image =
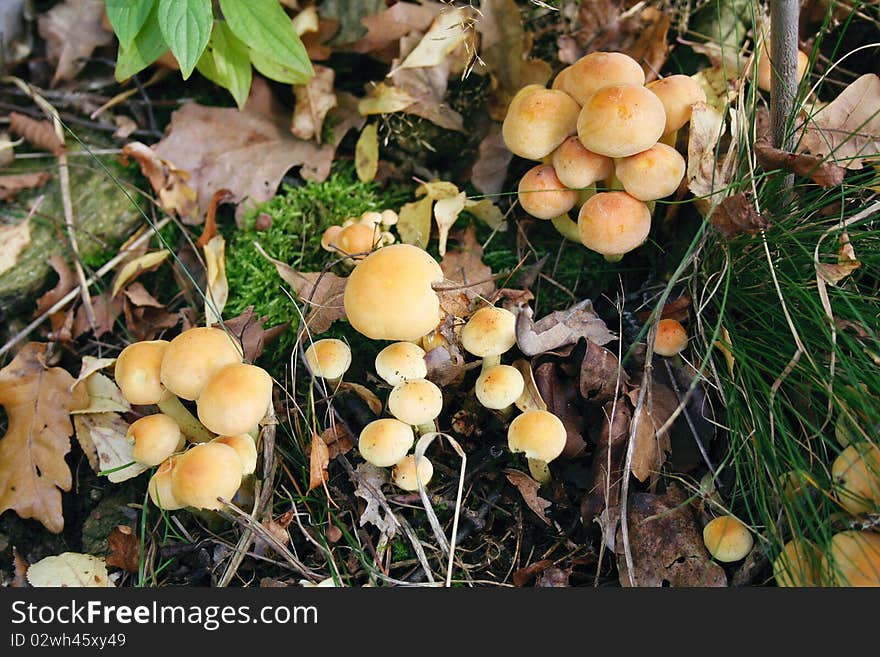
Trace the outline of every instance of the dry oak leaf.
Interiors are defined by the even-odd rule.
[[[108,536],[109,554],[106,560],[106,565],[118,567],[128,572],[136,573],[139,571],[140,539],[129,525],[117,525]]]
[[[540,483],[524,473],[516,470],[508,469],[504,471],[507,478],[519,491],[526,504],[542,521],[548,525],[552,524],[546,515],[546,509],[551,506],[551,502],[539,496],[538,491],[540,487]]]
[[[11,112],[9,116],[9,125],[12,132],[22,137],[32,145],[56,155],[60,155],[66,152],[66,146],[57,133],[53,124],[47,120],[38,120],[16,112]]]
[[[525,355],[532,356],[575,343],[582,337],[600,346],[617,339],[615,335],[608,329],[605,323],[593,309],[592,303],[588,298],[563,311],[556,311],[534,322],[531,306],[523,306],[517,314],[516,325],[517,346]]]
[[[75,378],[59,367],[48,368],[45,363],[46,344],[30,342],[23,347],[12,362],[0,371],[0,403],[5,409],[9,422],[8,429],[0,441],[0,514],[11,508],[21,517],[38,519],[50,532],[60,533],[64,526],[60,490],[69,491],[72,483],[70,470],[64,458],[70,450],[70,437],[73,431],[69,415],[71,409],[83,405],[71,390]]]
[[[59,254],[55,253],[48,258],[48,262],[52,268],[58,275],[59,279],[55,286],[46,292],[36,301],[35,316],[39,316],[61,300],[68,292],[74,288],[76,281],[74,274],[64,258]]]
[[[642,483],[649,477],[658,475],[668,453],[671,449],[671,439],[668,429],[658,433],[658,431],[678,408],[679,402],[674,392],[666,386],[655,381],[651,383],[651,387],[646,395],[645,402],[633,420],[639,419],[636,435],[631,470],[633,474]],[[628,393],[631,402],[636,406],[640,391],[638,386]]]
[[[190,178],[189,172],[180,169],[170,162],[158,156],[152,148],[140,142],[130,142],[123,147],[121,157],[123,163],[127,163],[127,157],[133,157],[138,163],[144,176],[149,180],[154,191],[158,195],[159,205],[166,211],[177,215],[184,219],[198,216],[198,198],[197,191],[187,183]]]
[[[328,177],[336,146],[330,144],[320,145],[294,137],[290,132],[291,117],[278,106],[266,81],[257,77],[253,82],[250,96],[243,111],[233,108],[210,107],[189,102],[174,112],[165,136],[153,149],[158,156],[190,174],[189,184],[197,191],[198,213],[194,216],[180,216],[186,223],[197,224],[202,222],[210,199],[216,190],[225,188],[231,190],[232,202],[240,204],[244,201],[255,204],[273,197],[283,177],[291,167],[301,166],[301,176],[307,180],[322,181]],[[245,210],[240,206],[238,210],[239,215]]]
[[[440,263],[445,279],[442,288],[435,290],[440,298],[442,310],[459,317],[463,317],[469,315],[471,303],[478,298],[487,299],[493,298],[496,288],[491,268],[482,262],[483,248],[477,239],[475,226],[471,224],[464,230],[458,232],[452,237],[458,242],[458,248],[446,252]]]
[[[760,230],[768,228],[770,223],[766,215],[758,212],[747,196],[743,192],[739,192],[723,199],[716,207],[710,218],[712,224],[725,238],[729,239],[742,233],[757,234]]]
[[[96,47],[108,44],[114,37],[113,31],[104,28],[102,21],[105,3],[101,0],[66,0],[38,17],[38,27],[40,36],[46,40],[48,60],[57,62],[57,67],[52,81],[53,85],[62,80],[70,80],[85,66],[86,62]]]
[[[47,557],[31,565],[27,572],[28,582],[34,587],[112,587],[104,559],[91,555],[72,552],[66,552],[59,555]]]
[[[845,169],[837,164],[827,161],[822,157],[800,153],[790,153],[772,146],[769,139],[757,139],[754,145],[756,157],[759,165],[766,171],[781,169],[812,180],[824,189],[840,185],[843,181],[845,174]]]
[[[413,32],[424,32],[429,28],[435,17],[443,7],[441,3],[425,2],[418,4],[399,2],[380,12],[362,18],[361,22],[367,29],[367,33],[353,44],[352,49],[357,52],[365,54],[370,53],[377,53],[397,44],[401,38]]]
[[[31,189],[40,187],[47,183],[52,177],[46,172],[37,172],[33,173],[0,175],[0,201],[10,201],[14,199],[15,195],[25,189]]]

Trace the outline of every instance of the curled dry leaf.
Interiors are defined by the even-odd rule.
[[[13,562],[13,570],[14,574],[11,586],[14,588],[26,588],[28,585],[26,577],[26,573],[29,566],[28,562],[18,553],[17,549],[13,546],[12,550]]]
[[[414,103],[416,99],[406,91],[395,86],[381,82],[371,85],[366,96],[357,103],[358,110],[363,117],[376,114],[387,114],[402,111]]]
[[[523,306],[517,315],[516,324],[517,347],[526,355],[531,356],[576,343],[580,338],[584,338],[598,345],[603,345],[616,339],[615,335],[609,331],[605,323],[598,316],[593,309],[591,301],[587,299],[577,303],[566,310],[556,311],[535,322],[533,318],[533,312],[530,306]]]
[[[584,424],[584,417],[578,405],[578,389],[567,372],[563,362],[546,361],[537,365],[534,370],[536,386],[549,411],[561,420],[566,430],[566,442],[561,456],[565,458],[573,458],[583,455],[586,450],[586,444],[581,434]]]
[[[105,27],[102,20],[104,15],[104,3],[100,0],[66,0],[38,17],[39,34],[46,40],[48,59],[58,64],[52,81],[53,85],[62,80],[71,80],[84,66],[96,47],[108,44],[115,38],[113,32]]]
[[[841,234],[840,241],[840,246],[836,263],[824,263],[818,262],[815,264],[817,272],[825,282],[831,285],[837,285],[844,279],[853,273],[861,266],[861,262],[857,259],[848,235],[845,231]]]
[[[37,120],[23,114],[11,112],[9,116],[9,127],[13,133],[22,137],[32,145],[56,155],[62,154],[66,152],[65,144],[58,136],[52,123],[47,120]]]
[[[553,565],[552,561],[548,559],[543,559],[513,572],[512,579],[515,586],[519,587],[523,587]]]
[[[523,377],[524,383],[524,389],[522,394],[515,404],[519,410],[523,411],[532,410],[548,410],[547,405],[541,396],[537,386],[531,364],[527,359],[518,359],[512,363],[512,366],[519,370]]]
[[[137,476],[149,469],[148,466],[135,462],[133,454],[133,446],[126,437],[129,424],[116,413],[90,413],[73,415],[73,420],[76,431],[76,437],[95,472],[106,472],[108,480],[113,483],[119,483]]]
[[[471,176],[471,181],[475,188],[486,196],[497,195],[502,192],[509,165],[512,159],[513,155],[507,148],[502,136],[500,124],[493,122],[486,135],[481,141],[478,147],[478,156],[472,167]]]
[[[552,524],[546,514],[547,508],[551,506],[551,502],[539,496],[538,491],[541,484],[525,473],[516,470],[508,469],[504,471],[507,478],[519,491],[526,504],[542,521],[548,525]]]
[[[712,224],[725,238],[730,239],[742,233],[755,234],[771,225],[765,214],[759,214],[750,200],[743,192],[739,192],[723,199],[715,209],[710,218]]]
[[[469,7],[458,7],[453,9],[448,8],[440,13],[432,22],[431,26],[414,49],[410,52],[399,66],[400,69],[413,68],[432,67],[443,63],[452,52],[467,39],[472,30],[471,25],[474,18],[474,10]]]
[[[17,224],[0,226],[0,274],[12,269],[16,264],[21,254],[30,243],[30,232],[29,219],[26,219]]]
[[[168,250],[161,250],[144,254],[126,262],[115,278],[112,288],[112,296],[116,296],[120,291],[135,280],[141,273],[153,271],[161,265],[170,254]]]
[[[819,156],[797,153],[790,153],[773,147],[767,139],[757,139],[754,144],[755,152],[759,165],[766,171],[781,169],[812,180],[824,189],[840,185],[843,181],[845,174],[844,168]]]
[[[225,239],[220,235],[214,235],[204,247],[204,252],[207,274],[207,284],[205,304],[205,320],[207,327],[222,321],[222,313],[228,299],[229,289],[226,275],[225,258]]]
[[[71,414],[114,412],[128,412],[131,408],[130,404],[124,397],[114,381],[102,373],[95,371],[77,381],[76,386],[81,388],[87,396],[87,406],[72,409]]]
[[[635,440],[631,471],[638,480],[643,482],[649,478],[657,476],[671,448],[671,442],[669,430],[658,432],[679,406],[678,400],[674,392],[669,387],[652,380],[643,405],[637,411],[639,419]],[[635,407],[640,392],[639,388],[635,388],[627,394]]]
[[[419,4],[404,2],[399,2],[377,13],[366,16],[361,19],[361,23],[367,28],[367,33],[355,42],[351,48],[355,51],[361,53],[380,54],[391,46],[395,46],[401,38],[413,32],[425,32],[443,7],[441,3],[431,2],[426,2]]]
[[[10,201],[14,199],[16,194],[26,189],[31,189],[40,187],[46,184],[52,178],[47,172],[33,172],[35,173],[16,174],[0,175],[0,201]]]
[[[52,254],[47,261],[58,276],[58,281],[54,287],[46,292],[36,300],[35,316],[41,315],[64,297],[75,285],[75,277],[65,258],[59,254]],[[0,244],[5,243],[0,234]]]
[[[320,145],[324,120],[327,114],[338,103],[333,87],[335,74],[333,69],[318,65],[313,65],[315,74],[306,85],[294,85],[295,103],[294,113],[291,126],[291,132],[297,137],[304,140],[315,138]]]
[[[249,306],[238,316],[224,321],[224,326],[227,331],[237,338],[242,347],[244,360],[252,363],[262,354],[263,350],[266,330],[263,325],[268,318],[266,316],[256,317],[253,306]]]
[[[106,565],[120,568],[128,572],[135,573],[139,572],[140,548],[140,538],[129,525],[117,525],[108,536],[109,553],[106,560]]]
[[[27,572],[27,579],[32,587],[111,587],[104,559],[87,554],[66,552],[59,555],[47,557],[31,565]]]
[[[438,227],[438,251],[441,257],[445,256],[448,237],[449,232],[452,227],[465,206],[466,198],[466,192],[461,192],[454,196],[449,198],[441,198],[435,202],[433,211],[435,220]]]
[[[365,500],[366,505],[359,519],[359,526],[363,527],[368,523],[373,524],[383,536],[390,538],[394,536],[397,530],[398,524],[393,515],[387,511],[380,501],[385,498],[381,490],[381,486],[389,482],[389,471],[385,468],[381,468],[365,462],[358,465],[355,471],[356,482],[355,495]]]
[[[123,309],[126,320],[126,328],[139,340],[152,340],[160,331],[175,327],[179,320],[179,316],[169,312],[164,305],[152,296],[138,281],[126,288],[123,297]]]
[[[723,164],[719,164],[718,145],[726,130],[726,126],[722,112],[705,103],[699,102],[693,105],[689,132],[686,175],[688,188],[694,195],[708,202],[713,195],[724,189],[729,181],[723,171]]]
[[[328,447],[319,434],[313,433],[309,451],[310,474],[308,492],[323,486],[328,477],[328,469],[330,459]]]
[[[587,340],[585,352],[581,364],[579,383],[579,393],[588,402],[600,404],[613,400],[616,396],[618,382],[625,383],[628,379],[627,373],[621,369],[617,357],[607,349]]]
[[[130,142],[123,147],[121,156],[122,162],[127,163],[128,156],[134,158],[138,163],[144,176],[149,180],[154,192],[158,195],[159,204],[165,211],[175,214],[184,219],[196,217],[198,213],[198,191],[188,184],[190,177],[189,173],[180,169],[167,160],[159,157],[153,149],[141,142]]]
[[[440,289],[436,290],[441,300],[441,307],[448,313],[461,317],[468,315],[471,304],[477,298],[492,299],[496,289],[491,268],[482,262],[483,248],[477,240],[475,227],[471,224],[465,230],[457,232],[453,237],[457,243],[457,248],[446,252],[440,263],[445,279]],[[456,301],[464,294],[464,308]]]

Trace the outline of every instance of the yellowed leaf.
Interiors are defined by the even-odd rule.
[[[317,433],[313,433],[310,451],[310,478],[308,492],[322,486],[326,480],[328,475],[327,470],[329,463],[329,451],[327,446],[322,439]]]
[[[449,231],[465,206],[466,198],[466,192],[461,192],[455,196],[437,200],[434,206],[434,215],[438,228],[438,235],[439,239],[438,246],[439,253],[441,257],[445,256]]]
[[[688,189],[696,196],[708,198],[726,187],[727,183],[718,164],[719,158],[716,152],[719,141],[726,131],[723,115],[719,111],[705,103],[698,102],[693,105],[688,145],[687,170]]]
[[[131,408],[130,403],[124,398],[120,390],[114,381],[100,372],[93,372],[77,385],[83,386],[88,396],[88,406],[71,410],[72,414],[114,412],[128,412]]]
[[[470,8],[461,7],[442,11],[434,20],[431,26],[420,42],[400,64],[399,68],[410,68],[431,67],[441,64],[467,37],[470,30],[469,24],[474,15]]]
[[[427,196],[421,200],[404,204],[398,213],[399,217],[396,227],[402,242],[416,245],[423,249],[427,247],[430,236],[433,198]]]
[[[138,257],[126,263],[118,273],[112,287],[112,296],[114,297],[118,294],[120,290],[133,281],[143,272],[150,271],[162,264],[169,254],[168,250],[161,250],[148,253]]]
[[[113,483],[119,483],[139,475],[149,469],[145,465],[135,462],[133,454],[133,446],[126,437],[129,424],[117,414],[109,413],[92,413],[73,416],[77,439],[86,454],[90,464],[95,472],[107,472],[107,479]]]
[[[510,482],[518,489],[527,506],[546,524],[550,526],[551,522],[546,515],[546,510],[551,504],[551,502],[539,496],[538,491],[540,487],[540,483],[524,473],[516,470],[505,470],[505,475]]]
[[[371,123],[364,127],[357,141],[355,155],[355,162],[357,175],[360,181],[365,182],[370,182],[375,178],[378,168],[379,155],[378,128],[376,123]]]
[[[733,374],[735,363],[735,358],[730,348],[733,345],[728,331],[725,327],[721,326],[719,330],[720,338],[716,340],[715,345],[721,352],[725,359],[728,371],[732,376]]]
[[[85,380],[92,374],[115,364],[117,358],[99,358],[88,355],[82,357],[80,372],[76,380],[75,384]]]
[[[488,198],[484,198],[477,200],[467,199],[463,209],[488,225],[490,228],[504,231],[507,227],[503,214],[499,208]]]
[[[358,101],[357,105],[359,113],[363,116],[378,114],[387,114],[401,111],[415,102],[415,98],[405,91],[397,87],[383,83],[378,83],[372,87],[366,97]]]
[[[73,588],[90,587],[112,587],[107,571],[104,559],[91,555],[72,552],[66,552],[59,555],[47,557],[31,565],[27,572],[27,579],[32,587],[69,587]]]
[[[223,310],[227,302],[229,292],[225,266],[225,241],[221,235],[215,235],[204,247],[204,251],[207,273],[207,285],[205,307],[206,325],[210,326],[217,323],[221,320]]]
[[[314,65],[315,75],[305,85],[293,85],[296,101],[291,127],[291,132],[300,139],[309,140],[315,137],[320,144],[323,125],[327,113],[338,103],[333,87],[335,74],[332,68],[318,65]]]
[[[433,200],[439,200],[453,197],[459,194],[459,190],[457,186],[450,182],[439,180],[435,180],[423,183],[416,189],[416,196],[426,195]]]
[[[21,254],[30,242],[29,219],[26,219],[18,224],[12,225],[4,225],[0,226],[0,274],[14,267],[18,261]]]
[[[295,32],[300,36],[310,32],[317,32],[319,28],[319,16],[316,7],[310,6],[303,9],[292,18],[292,26]]]

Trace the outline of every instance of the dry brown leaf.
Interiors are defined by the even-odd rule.
[[[126,287],[123,297],[123,309],[126,320],[126,328],[139,340],[151,340],[162,330],[173,328],[179,322],[179,316],[168,312],[164,305],[152,296],[138,281]]]
[[[483,248],[477,240],[475,227],[472,223],[464,231],[459,231],[453,236],[457,243],[457,248],[446,252],[440,263],[445,279],[441,288],[436,290],[444,311],[459,317],[468,316],[473,301],[477,299],[491,299],[497,290],[491,268],[482,262]],[[464,299],[460,301],[462,294]]]
[[[633,418],[634,423],[639,417],[631,468],[632,474],[641,482],[658,475],[671,447],[671,438],[668,430],[658,433],[658,431],[674,413],[679,404],[675,394],[668,386],[653,381],[642,406],[638,411],[639,415]],[[638,386],[627,394],[635,407],[640,392]]]
[[[837,285],[845,278],[861,267],[861,262],[857,259],[853,248],[847,233],[843,232],[840,239],[840,247],[838,253],[837,263],[816,263],[817,272],[825,282],[831,285]]]
[[[310,140],[314,137],[320,145],[324,120],[328,112],[338,104],[333,88],[335,74],[333,69],[318,65],[314,65],[315,74],[306,85],[294,85],[294,92],[296,101],[291,126],[291,132],[297,137],[304,140]]]
[[[331,19],[319,18],[317,31],[310,32],[300,35],[309,58],[312,62],[328,60],[334,51],[327,44],[339,30],[339,22]]]
[[[433,67],[442,64],[455,49],[467,39],[472,30],[469,26],[475,15],[475,10],[469,7],[460,7],[452,8],[446,7],[432,22],[431,26],[421,39],[418,44],[405,58],[398,68],[404,69],[411,68]]]
[[[425,32],[443,7],[441,3],[429,2],[418,4],[399,2],[380,12],[365,17],[360,21],[367,29],[367,33],[352,45],[352,49],[357,52],[375,54],[397,44],[400,39],[414,31]]]
[[[521,396],[514,404],[522,411],[531,410],[547,410],[547,406],[540,394],[537,388],[531,364],[528,360],[520,358],[513,362],[512,366],[519,370],[523,377],[524,381],[524,390]]]
[[[108,44],[115,38],[112,30],[105,29],[102,20],[104,13],[104,3],[100,0],[66,0],[38,17],[38,27],[40,36],[46,40],[49,61],[57,62],[57,67],[52,81],[53,85],[62,80],[71,80],[84,66],[96,47]]]
[[[858,169],[863,167],[862,158],[869,158],[880,154],[880,76],[871,73],[861,76],[844,89],[836,99],[816,111],[808,120],[805,132],[798,146],[799,150],[806,151],[831,160],[848,169]]]
[[[697,521],[684,496],[672,485],[663,496],[638,492],[631,496],[627,515],[630,543],[634,569],[632,573],[637,587],[727,587],[727,578],[723,568],[712,560],[705,547]],[[622,586],[630,586],[631,582],[623,552],[623,540],[618,530],[616,548],[620,582]]]
[[[123,147],[121,157],[122,161],[127,164],[127,157],[133,157],[138,163],[144,176],[147,177],[158,197],[159,205],[167,212],[175,214],[185,220],[198,216],[199,212],[197,190],[188,184],[190,177],[189,173],[178,168],[172,163],[162,158],[158,157],[152,148],[140,142],[130,142]]]
[[[571,570],[565,570],[551,566],[539,574],[535,583],[535,588],[557,588],[570,586],[569,579],[571,574]]]
[[[36,303],[35,316],[41,315],[64,297],[75,285],[75,277],[66,260],[59,254],[53,254],[49,257],[48,262],[52,268],[58,275],[59,279],[55,286],[37,299]],[[0,245],[5,242],[0,234]],[[0,271],[2,271],[2,266],[0,266]]]
[[[129,425],[117,413],[90,413],[73,415],[73,420],[76,431],[76,437],[95,472],[106,472],[108,480],[113,483],[118,483],[137,476],[148,470],[148,466],[135,462],[133,454],[133,445],[127,440],[126,435]]]
[[[25,588],[29,586],[26,578],[26,573],[29,567],[28,563],[18,552],[14,545],[12,549],[13,561],[13,565],[14,577],[11,586],[14,588]]]
[[[367,523],[373,524],[380,532],[382,536],[390,538],[395,535],[398,525],[397,521],[392,514],[388,513],[380,502],[382,495],[381,486],[389,482],[389,470],[364,462],[355,469],[355,479],[357,483],[355,490],[355,495],[365,500],[366,505],[359,519],[359,526],[363,527]]]
[[[500,124],[493,123],[479,145],[477,158],[473,165],[471,173],[471,181],[475,188],[483,194],[489,196],[500,194],[503,189],[509,165],[513,156],[507,148],[502,136]]]
[[[70,552],[66,552],[59,555],[47,557],[31,565],[27,572],[28,582],[34,587],[112,587],[108,576],[104,559],[92,555]]]
[[[718,145],[726,130],[723,114],[705,103],[699,102],[693,105],[689,134],[687,158],[687,174],[688,188],[695,196],[707,199],[724,189],[729,181],[725,177],[716,152]]]
[[[252,364],[263,352],[266,331],[264,325],[268,318],[266,316],[256,317],[253,306],[249,306],[238,316],[224,321],[224,327],[230,334],[237,338],[242,347],[244,360]]]
[[[107,290],[91,297],[95,320],[94,325],[94,337],[99,337],[107,333],[112,332],[117,318],[123,311],[123,301],[118,298],[111,298]],[[75,316],[73,330],[73,337],[77,338],[92,329],[83,304],[77,308]]]
[[[549,411],[561,420],[566,431],[566,441],[561,457],[566,458],[575,458],[583,455],[587,446],[581,433],[585,424],[584,417],[578,405],[578,389],[567,372],[564,364],[548,360],[537,365],[534,369],[534,375],[537,388]]]
[[[39,521],[51,532],[60,533],[64,526],[60,490],[69,491],[72,483],[70,470],[64,458],[70,450],[70,439],[73,429],[69,416],[70,409],[78,405],[71,387],[75,381],[69,373],[58,367],[48,368],[45,363],[46,344],[30,342],[21,349],[12,362],[0,371],[0,403],[5,409],[9,422],[7,431],[0,441],[0,513],[12,508],[21,518],[33,518]]]
[[[517,345],[524,355],[532,356],[550,351],[566,345],[575,344],[579,339],[584,338],[600,346],[617,339],[594,311],[591,301],[587,299],[580,302],[563,311],[556,311],[535,322],[531,306],[523,306],[517,315],[516,323]]]
[[[315,489],[321,487],[328,478],[329,454],[328,446],[324,442],[320,435],[313,433],[309,453],[310,473],[309,486],[306,492],[310,492]]]
[[[21,254],[30,243],[30,232],[29,219],[27,218],[17,224],[0,226],[0,274],[12,269],[18,261]]]
[[[544,559],[512,572],[512,580],[515,587],[522,587],[529,583],[533,579],[534,579],[544,571],[552,566],[553,562],[548,559]]]
[[[161,265],[166,260],[170,253],[167,249],[144,254],[126,262],[115,278],[112,287],[111,295],[115,297],[121,290],[143,273],[153,271]]]
[[[845,175],[845,169],[832,162],[827,161],[822,157],[800,153],[790,153],[773,147],[768,140],[758,139],[754,145],[756,157],[759,165],[766,171],[781,169],[812,180],[825,189],[838,186],[842,183]]]
[[[723,236],[729,239],[742,233],[755,234],[761,230],[769,227],[770,223],[766,215],[758,213],[753,204],[743,192],[739,192],[723,199],[715,209],[710,218],[713,226],[720,231]]]
[[[525,473],[507,468],[504,472],[507,478],[519,491],[526,504],[542,521],[548,525],[552,524],[546,515],[547,508],[551,506],[551,502],[538,496],[538,491],[541,484]]]
[[[647,7],[639,15],[642,25],[633,44],[623,51],[641,64],[646,76],[646,83],[650,82],[657,78],[657,73],[662,70],[670,51],[668,33],[672,19],[671,15],[654,7]]]
[[[66,149],[65,145],[58,136],[52,123],[47,120],[37,120],[25,115],[12,111],[9,116],[9,127],[12,132],[24,138],[31,144],[41,149],[57,155],[65,153]]]
[[[581,396],[590,403],[603,404],[615,398],[619,379],[621,383],[625,383],[628,377],[625,371],[621,371],[617,357],[609,350],[588,340],[586,343],[587,347],[581,363],[579,382],[579,391]]]
[[[139,572],[140,540],[132,528],[127,525],[117,525],[108,536],[109,553],[106,560],[107,565],[117,567],[128,572],[135,573]]]
[[[222,318],[222,313],[228,299],[229,289],[226,275],[225,256],[225,239],[220,235],[214,235],[203,248],[207,272],[205,308],[205,320],[207,327],[220,322]]]
[[[43,186],[51,179],[50,173],[42,172],[36,172],[32,173],[0,175],[0,201],[10,201],[14,199],[16,194],[26,189],[31,189]]]
[[[201,223],[209,200],[217,189],[230,189],[234,203],[255,204],[273,197],[284,175],[293,167],[301,165],[300,175],[307,180],[322,181],[328,177],[335,150],[332,144],[320,145],[290,135],[290,116],[279,108],[265,79],[255,77],[249,98],[243,111],[232,108],[209,107],[194,103],[187,103],[174,112],[165,136],[153,149],[158,157],[189,173],[189,185],[196,190],[199,208],[197,216],[181,215],[186,223]],[[237,212],[244,211],[241,204]]]

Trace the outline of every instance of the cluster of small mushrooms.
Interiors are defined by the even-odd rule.
[[[518,188],[518,201],[525,212],[536,218],[551,221],[563,235],[614,261],[644,243],[651,231],[651,203],[675,193],[685,176],[686,160],[675,148],[677,131],[689,122],[693,104],[706,101],[705,93],[697,81],[685,75],[673,75],[645,84],[645,73],[637,61],[622,52],[591,52],[560,71],[550,89],[534,84],[523,87],[512,99],[502,126],[502,134],[509,151],[521,157],[542,162],[522,175]],[[579,206],[577,224],[567,213]]]
[[[389,229],[398,222],[398,215],[394,210],[387,209],[380,211],[366,211],[358,218],[348,218],[340,225],[329,226],[322,235],[321,245],[324,250],[339,254],[345,267],[351,268],[359,261],[376,248],[393,243],[396,239]]]
[[[126,436],[132,444],[134,460],[148,466],[159,466],[148,483],[149,498],[161,509],[171,510],[189,507],[200,509],[217,509],[221,507],[220,498],[231,500],[241,486],[242,479],[255,471],[257,459],[255,438],[259,425],[269,410],[272,398],[272,379],[263,368],[243,362],[241,347],[227,332],[217,327],[196,327],[184,331],[171,341],[159,340],[135,342],[123,349],[115,363],[115,380],[125,398],[133,405],[157,405],[159,412],[141,417],[130,425]],[[181,400],[195,402],[197,419],[186,407]]]

